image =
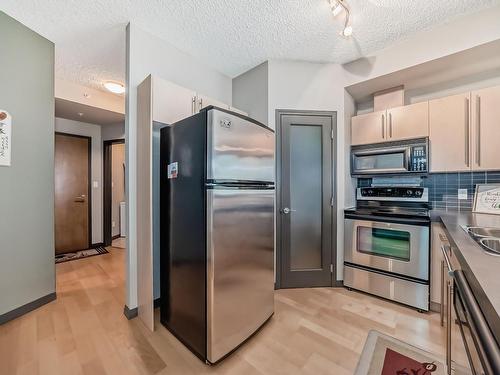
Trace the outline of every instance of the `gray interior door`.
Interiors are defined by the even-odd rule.
[[[279,169],[278,222],[278,249],[280,269],[278,273],[280,288],[301,287],[331,286],[333,282],[334,242],[332,238],[335,226],[334,209],[336,199],[334,193],[334,131],[335,115],[331,114],[310,112],[312,113],[281,113],[278,117],[280,136],[278,165]]]

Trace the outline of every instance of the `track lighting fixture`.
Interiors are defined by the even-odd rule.
[[[345,0],[329,0],[330,5],[332,13],[335,17],[341,14],[341,13],[345,13],[344,27],[341,33],[341,35],[345,37],[349,37],[352,35],[353,31],[350,18],[351,16],[349,7]]]

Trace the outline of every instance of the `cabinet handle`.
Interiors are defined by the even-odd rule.
[[[470,139],[469,132],[469,99],[465,97],[465,163],[468,168],[470,165],[469,142],[469,137]]]
[[[449,276],[453,276],[453,269],[447,253],[446,248],[449,245],[442,245],[441,248],[443,256],[448,273]]]
[[[443,259],[441,262],[441,298],[440,319],[440,323],[443,328],[444,324],[444,320],[445,298],[445,287],[446,283],[445,276],[445,263]]]
[[[196,96],[193,96],[192,99],[192,114],[195,114],[196,112]]]
[[[393,135],[392,128],[392,113],[389,113],[389,136],[391,139]]]
[[[481,115],[480,111],[481,107],[481,100],[480,96],[476,96],[476,100],[477,104],[476,109],[477,129],[476,142],[477,149],[476,154],[476,161],[478,166],[482,165],[481,164]]]
[[[385,139],[385,134],[384,130],[385,126],[385,116],[383,113],[381,116],[382,134],[382,138]]]
[[[203,107],[203,98],[200,98],[199,101],[199,110],[200,112]]]
[[[453,293],[453,280],[449,280],[447,286],[448,293],[447,296],[447,314],[446,337],[446,356],[447,370],[447,374],[452,375],[452,370],[451,366],[452,362],[451,357],[451,342],[452,320],[452,315]]]

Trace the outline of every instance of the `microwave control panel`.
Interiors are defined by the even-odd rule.
[[[423,145],[419,146],[415,146],[411,147],[410,162],[410,171],[415,172],[427,172],[427,147]]]

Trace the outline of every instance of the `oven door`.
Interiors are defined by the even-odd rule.
[[[379,221],[350,219],[348,217],[345,221],[345,261],[350,263],[397,274],[425,281],[429,281],[429,225],[413,225]]]
[[[366,150],[352,151],[351,158],[351,175],[367,175],[380,174],[403,173],[410,171],[410,147],[402,147],[396,148],[392,147],[390,148],[385,148]]]

